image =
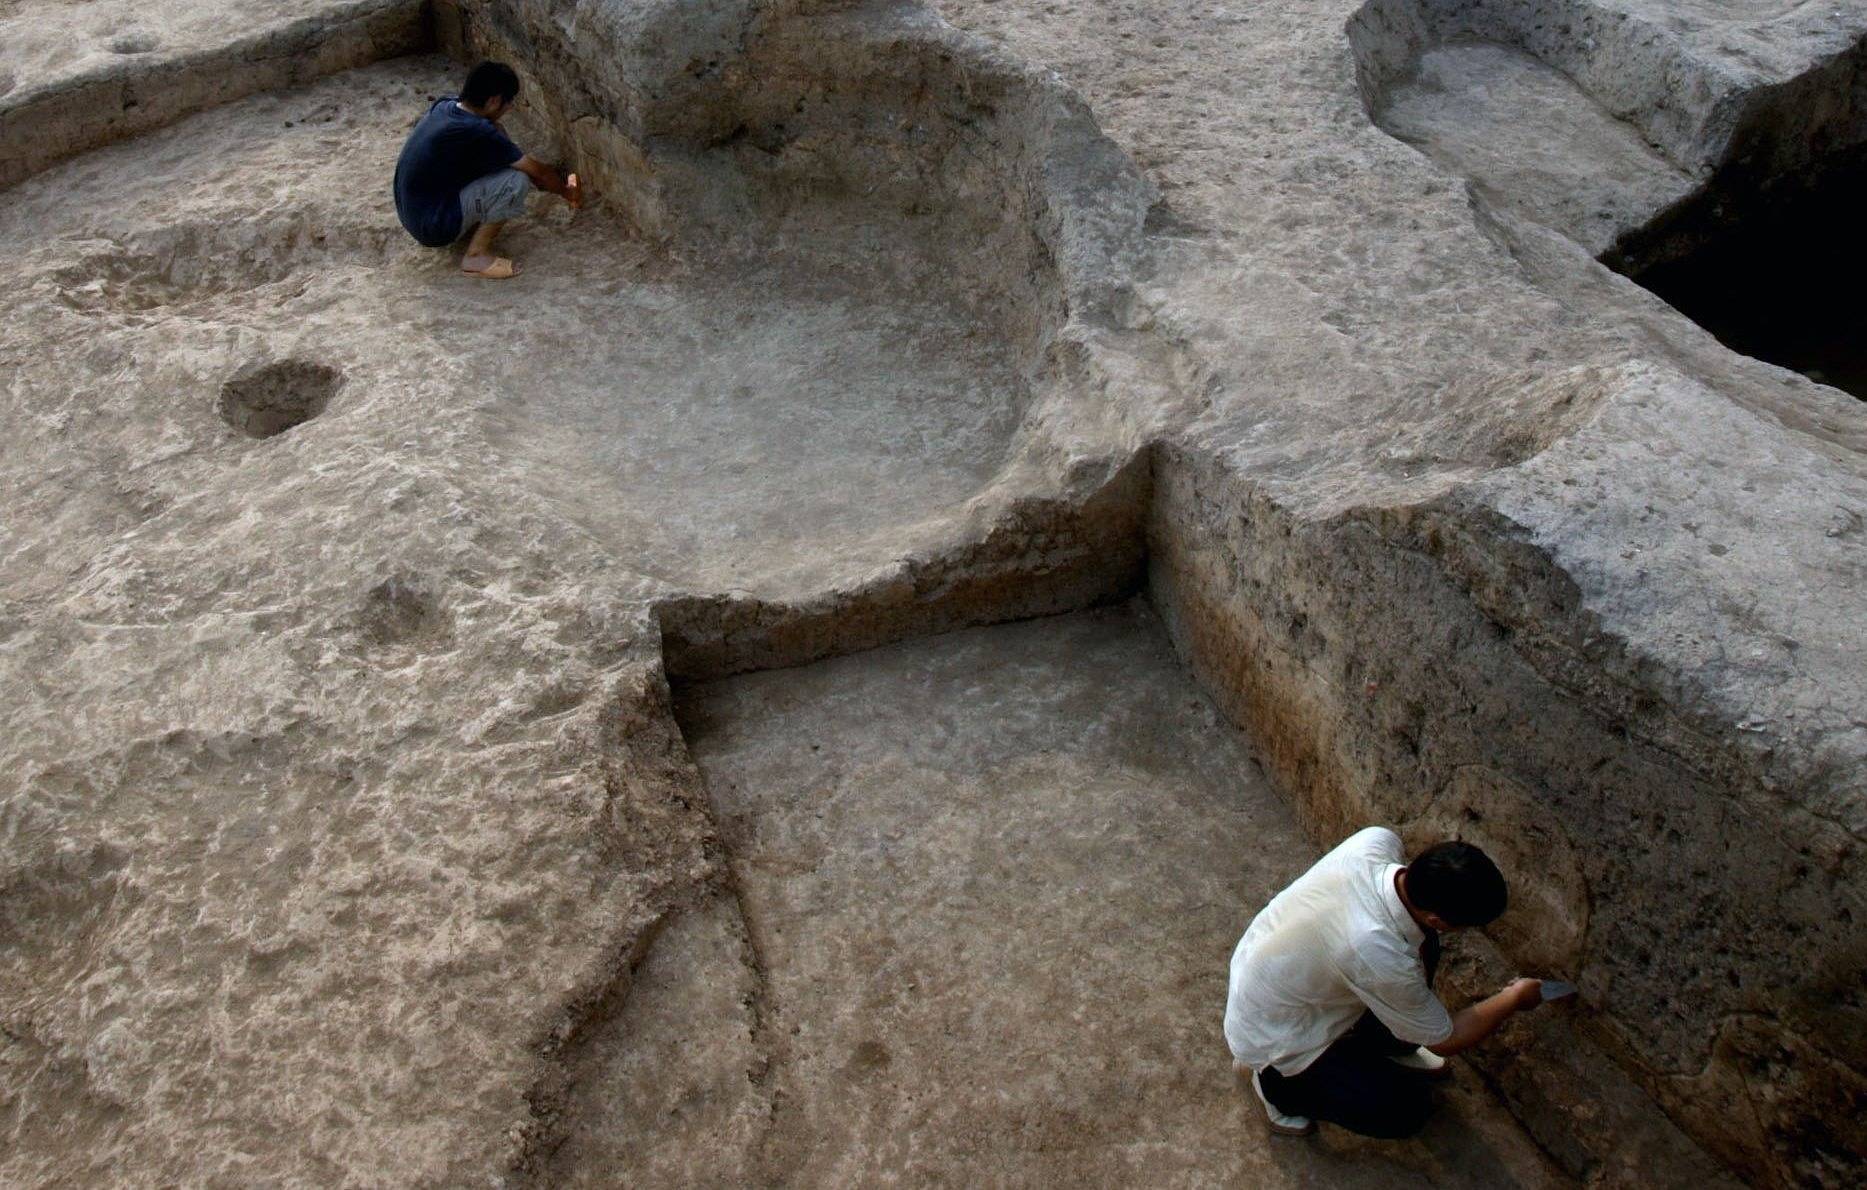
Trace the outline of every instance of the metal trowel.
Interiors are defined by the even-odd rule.
[[[1546,1003],[1575,996],[1578,992],[1577,986],[1570,982],[1559,980],[1540,980],[1541,1000]]]

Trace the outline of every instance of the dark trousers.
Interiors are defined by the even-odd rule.
[[[1289,1077],[1268,1068],[1258,1074],[1264,1096],[1282,1112],[1333,1123],[1357,1133],[1377,1138],[1398,1139],[1413,1136],[1424,1126],[1431,1104],[1428,1080],[1420,1073],[1393,1064],[1392,1057],[1413,1052],[1417,1047],[1394,1037],[1372,1012],[1365,1012],[1356,1025],[1300,1073]],[[1437,934],[1429,933],[1422,950],[1429,985],[1437,971],[1440,950]]]

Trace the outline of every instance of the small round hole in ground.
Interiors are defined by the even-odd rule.
[[[222,385],[218,408],[221,418],[234,429],[252,438],[267,438],[289,430],[321,414],[344,379],[340,370],[306,360],[290,359],[246,368]]]

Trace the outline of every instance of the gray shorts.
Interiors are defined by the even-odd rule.
[[[528,176],[516,169],[508,168],[479,177],[465,186],[460,195],[463,234],[470,232],[478,223],[501,222],[524,215],[532,186]]]

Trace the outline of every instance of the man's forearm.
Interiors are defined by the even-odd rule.
[[[551,166],[538,161],[528,154],[523,156],[512,166],[529,176],[536,188],[552,193],[559,194],[563,193],[565,186],[564,182],[558,171]]]
[[[1426,1048],[1442,1056],[1451,1056],[1478,1044],[1494,1032],[1515,1013],[1540,1001],[1540,984],[1534,980],[1518,980],[1493,995],[1464,1008],[1453,1017],[1453,1032],[1445,1041]]]

